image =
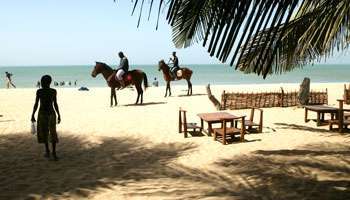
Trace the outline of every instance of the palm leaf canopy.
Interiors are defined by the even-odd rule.
[[[350,0],[166,0],[158,0],[158,21],[162,6],[167,9],[166,19],[173,29],[173,42],[177,48],[185,48],[200,41],[208,50],[209,56],[214,56],[222,62],[229,62],[238,69],[247,73],[255,73],[265,78],[268,74],[285,72],[331,55],[335,51],[347,49],[350,41]],[[133,13],[138,5],[140,5],[140,19],[145,0],[135,0]],[[154,1],[150,0],[149,3],[151,12]]]

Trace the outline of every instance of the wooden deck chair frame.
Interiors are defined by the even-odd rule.
[[[202,128],[196,125],[196,123],[187,123],[187,118],[186,113],[188,112],[180,107],[179,110],[179,133],[184,133],[184,138],[187,138],[188,136],[189,129],[192,129],[194,133],[195,132],[196,132],[198,128],[199,133],[200,132],[202,131]]]
[[[263,129],[263,109],[257,108],[253,107],[255,108],[251,108],[251,110],[250,115],[248,120],[245,120],[246,131],[251,133],[252,132],[262,133]],[[259,112],[259,121],[258,123],[254,122],[255,110],[258,110]],[[241,123],[241,120],[236,121],[240,123]],[[237,122],[235,126],[237,129]]]

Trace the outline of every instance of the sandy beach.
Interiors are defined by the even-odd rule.
[[[136,91],[129,89],[117,91],[118,107],[109,107],[110,88],[90,88],[90,91],[79,91],[75,88],[58,88],[58,101],[63,121],[57,126],[60,142],[57,147],[59,162],[49,161],[43,157],[44,147],[38,144],[35,137],[30,132],[30,120],[36,89],[0,89],[0,129],[0,199],[183,199],[350,199],[350,135],[328,131],[328,126],[317,127],[315,122],[304,123],[304,109],[295,107],[281,108],[264,108],[264,123],[263,134],[246,134],[246,142],[224,145],[205,135],[186,138],[178,132],[178,108],[182,107],[188,110],[188,121],[200,123],[197,113],[217,111],[206,95],[206,86],[193,86],[193,96],[186,96],[186,86],[173,86],[172,91],[173,97],[164,98],[165,87],[148,88],[144,94],[144,105],[140,106],[133,105],[136,99]],[[286,90],[298,90],[299,84],[279,84],[263,85],[211,85],[212,92],[219,100],[223,90],[230,91],[278,91],[281,86]],[[329,104],[338,107],[336,99],[343,98],[343,83],[311,83],[311,89],[318,90],[328,88]],[[249,115],[249,110],[227,110],[231,113]],[[311,118],[315,118],[315,113],[310,113]]]

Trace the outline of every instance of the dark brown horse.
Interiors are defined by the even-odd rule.
[[[180,68],[180,69],[182,73],[181,77],[176,76],[178,77],[176,79],[169,73],[171,73],[170,68],[164,61],[165,60],[161,60],[160,62],[159,60],[159,68],[158,70],[163,72],[163,76],[165,81],[166,81],[166,89],[165,98],[167,95],[168,90],[169,92],[169,96],[171,96],[171,92],[170,83],[172,81],[184,79],[187,81],[188,87],[187,95],[192,95],[192,84],[190,80],[193,72],[192,71],[191,69],[187,68]]]
[[[115,78],[116,71],[114,70],[106,64],[101,62],[96,62],[96,64],[91,74],[91,76],[95,78],[98,74],[102,73],[102,74],[108,85],[111,89],[111,108],[113,105],[113,98],[116,106],[117,104],[117,100],[116,93],[115,89],[120,89],[120,83]],[[142,105],[143,101],[143,97],[142,80],[144,83],[145,90],[148,86],[148,82],[146,74],[143,71],[139,70],[131,70],[124,75],[124,80],[125,86],[134,85],[135,85],[138,95],[137,94],[137,99],[135,104],[138,104],[140,98],[140,102]]]

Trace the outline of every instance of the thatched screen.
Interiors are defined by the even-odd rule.
[[[228,93],[224,91],[222,94],[221,103],[221,109],[243,109],[255,107],[261,108],[268,107],[286,107],[295,106],[299,105],[298,96],[298,91],[290,92],[284,92],[282,88],[280,92],[274,92],[252,93],[239,93],[241,92]],[[309,96],[309,100],[308,105],[317,105],[328,104],[328,93],[327,89],[324,91],[311,91]]]

